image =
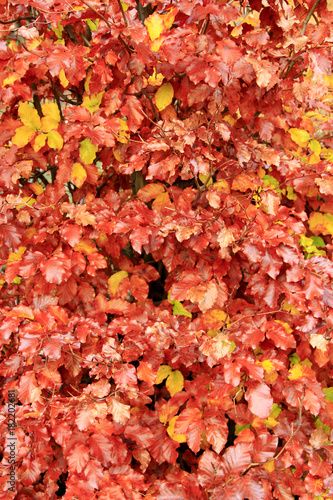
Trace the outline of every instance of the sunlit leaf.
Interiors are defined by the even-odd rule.
[[[74,163],[73,167],[72,168],[71,178],[75,186],[79,188],[82,186],[87,178],[87,173],[83,166],[79,163]]]
[[[158,90],[155,96],[155,99],[156,105],[159,110],[160,111],[164,109],[170,104],[171,104],[174,94],[174,90],[172,84],[168,82],[168,83],[163,84]]]
[[[91,164],[95,160],[97,151],[98,151],[98,147],[92,144],[91,140],[88,137],[81,142],[80,149],[79,151],[81,160],[86,164]]]
[[[62,137],[57,130],[51,130],[48,134],[48,143],[49,147],[56,149],[61,150],[63,146],[63,139]]]
[[[21,120],[25,126],[29,127],[34,130],[36,130],[40,129],[41,125],[40,117],[39,116],[36,109],[31,106],[26,102],[22,102],[24,103],[21,103],[18,110],[18,114]]]
[[[23,126],[21,127],[20,127],[15,130],[15,134],[12,139],[12,144],[16,145],[20,148],[23,147],[29,143],[32,139],[35,136],[36,132],[35,130],[28,126]]]
[[[291,128],[287,131],[290,133],[292,139],[298,146],[303,147],[307,146],[307,145],[311,139],[310,133],[305,130],[303,130],[295,128]]]

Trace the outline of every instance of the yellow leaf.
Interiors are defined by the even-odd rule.
[[[283,305],[283,310],[287,311],[290,314],[294,316],[295,315],[299,315],[300,313],[301,312],[297,310],[295,306],[286,302],[284,302]]]
[[[128,127],[127,123],[126,121],[122,119],[118,119],[118,120],[120,124],[120,129],[119,134],[117,138],[119,142],[123,143],[127,143],[129,138]]]
[[[274,460],[271,460],[267,461],[267,462],[263,464],[263,467],[269,472],[273,472],[275,469],[275,465]]]
[[[325,214],[318,212],[311,212],[309,220],[309,229],[316,235],[320,234],[325,235],[333,235],[333,215],[326,213]]]
[[[32,139],[35,135],[35,130],[28,126],[23,126],[21,127],[20,127],[15,130],[15,134],[12,139],[12,144],[16,145],[20,148],[28,144]]]
[[[35,152],[38,152],[41,148],[45,146],[46,141],[47,137],[47,134],[39,134],[36,138],[34,142],[34,146],[33,147]]]
[[[89,110],[92,115],[95,110],[99,109],[102,99],[104,92],[105,91],[103,91],[98,94],[94,94],[90,96],[92,97],[84,96],[82,106]]]
[[[145,24],[148,30],[149,36],[152,41],[156,39],[160,36],[164,29],[163,17],[155,12],[153,14],[148,17],[145,21]]]
[[[130,6],[125,3],[121,2],[121,4],[123,8],[123,9],[125,13],[128,9],[129,7]]]
[[[333,10],[333,0],[327,0],[327,10],[332,12]]]
[[[155,384],[159,384],[167,377],[171,374],[172,370],[168,365],[161,365],[157,373],[157,378],[156,376]]]
[[[64,69],[61,69],[60,73],[59,74],[59,79],[62,86],[62,87],[66,88],[69,84],[69,82],[66,77]]]
[[[289,380],[297,380],[303,378],[303,377],[308,375],[310,370],[308,366],[305,364],[296,363],[289,371],[289,375],[288,376]]]
[[[167,427],[167,432],[170,437],[174,440],[179,443],[183,443],[186,442],[186,435],[184,434],[175,434],[174,430],[176,421],[177,421],[178,417],[179,416],[176,416],[171,419],[170,418],[168,429]]]
[[[154,68],[153,75],[148,78],[148,83],[151,85],[161,85],[164,78],[164,76],[160,73],[156,75],[156,68]]]
[[[98,147],[92,144],[91,140],[89,138],[85,138],[81,143],[79,152],[81,160],[86,164],[92,164],[96,157],[96,153],[98,149]]]
[[[283,325],[283,326],[288,334],[292,333],[292,329],[288,323],[280,321],[281,320],[276,320],[274,321],[282,325]]]
[[[275,370],[273,363],[269,360],[264,360],[261,364],[263,368],[266,372],[271,372]]]
[[[230,325],[230,318],[225,312],[221,310],[216,309],[214,310],[210,310],[206,313],[203,316],[204,325],[210,330],[222,328],[225,326],[228,328]]]
[[[213,184],[213,181],[211,176],[203,174],[199,174],[199,178],[202,183],[205,184],[207,182],[206,187],[208,187]],[[208,180],[208,182],[206,181]]]
[[[58,107],[56,103],[52,102],[47,102],[49,103],[43,103],[42,106],[42,110],[44,117],[48,117],[53,119],[58,122],[60,122],[60,112]]]
[[[303,147],[307,146],[308,142],[312,139],[310,135],[307,131],[295,128],[291,128],[288,132],[290,133],[292,139],[298,146]]]
[[[155,96],[155,99],[156,105],[159,110],[160,111],[166,108],[172,101],[174,95],[174,91],[173,87],[171,83],[164,83],[158,90]]]
[[[171,10],[165,14],[162,15],[163,21],[163,23],[166,29],[170,29],[172,25],[173,24],[177,13],[177,9],[173,8]]]
[[[310,165],[314,165],[319,163],[321,161],[320,156],[317,155],[313,153],[310,157],[306,158],[306,163]]]
[[[184,387],[184,378],[182,374],[179,370],[176,370],[171,372],[166,381],[166,387],[170,393],[171,397],[178,392],[182,391]]]
[[[58,121],[53,118],[49,116],[45,116],[47,117],[42,117],[41,122],[41,130],[45,133],[47,133],[51,131],[52,130],[57,129],[59,124]]]
[[[163,42],[164,38],[165,37],[160,37],[160,38],[155,40],[151,42],[151,47],[150,47],[152,51],[157,52],[160,48]]]
[[[16,261],[18,261],[22,260],[22,256],[24,253],[27,247],[20,246],[17,252],[10,252],[7,262],[7,264],[10,264]]]
[[[43,193],[44,191],[43,186],[40,184],[36,182],[37,183],[33,183],[29,184],[29,188],[35,193],[33,194],[39,195]]]
[[[97,251],[97,249],[95,243],[89,238],[81,238],[79,242],[74,248],[75,251],[85,253],[83,254],[88,255]]]
[[[119,285],[122,280],[123,279],[129,275],[126,271],[119,271],[111,276],[108,280],[108,290],[109,292],[112,296],[118,291]]]
[[[59,132],[55,130],[51,130],[48,134],[48,143],[49,147],[60,150],[63,146],[63,139]]]
[[[78,188],[82,187],[87,177],[87,173],[83,166],[79,163],[74,163],[73,168],[72,166],[71,178],[75,186]]]
[[[313,153],[318,156],[321,152],[321,147],[320,143],[316,140],[311,140],[308,146]]]
[[[22,122],[25,126],[29,127],[34,130],[36,130],[40,129],[41,123],[40,118],[35,108],[31,107],[27,102],[22,102],[24,103],[21,103],[18,110],[18,114]]]
[[[11,73],[9,77],[6,78],[3,82],[2,87],[12,84],[12,83],[21,78],[20,75],[14,72],[12,73]]]

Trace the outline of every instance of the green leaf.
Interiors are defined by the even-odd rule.
[[[89,110],[91,114],[100,107],[104,92],[105,91],[103,91],[98,94],[94,94],[89,97],[90,96],[85,96],[83,99],[82,106]]]
[[[96,25],[91,19],[87,19],[86,21],[91,31],[97,31],[98,27]]]
[[[323,391],[324,392],[326,396],[325,399],[331,402],[333,402],[333,387],[329,387],[331,388],[324,388]]]
[[[290,366],[294,366],[294,365],[299,363],[300,361],[300,360],[299,356],[295,353],[294,353],[289,357],[290,365]]]
[[[186,310],[183,306],[181,302],[177,300],[172,301],[170,302],[173,303],[173,314],[175,315],[179,315],[186,316],[192,318],[192,313]]]
[[[85,138],[81,143],[79,152],[81,160],[86,164],[92,164],[96,157],[96,152],[98,151],[98,147],[92,144],[91,140],[89,138]]]
[[[271,185],[274,189],[279,187],[279,181],[275,178],[274,177],[269,175],[265,175],[262,180],[263,180],[263,183],[264,187]]]
[[[241,426],[237,424],[236,423],[235,430],[235,434],[237,435],[242,431],[248,428],[250,428],[250,424],[245,424]]]

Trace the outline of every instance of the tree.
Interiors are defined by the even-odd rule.
[[[1,245],[0,316],[2,411],[1,435],[3,451],[0,498],[190,500],[328,498],[332,496],[333,431],[332,344],[333,309],[332,262],[333,207],[332,70],[332,1],[308,0],[189,1],[168,2],[31,0],[20,2],[0,2],[0,76],[1,100],[0,239]],[[8,440],[15,437],[14,487],[8,479],[11,461]],[[14,435],[9,423],[14,408],[16,423]]]

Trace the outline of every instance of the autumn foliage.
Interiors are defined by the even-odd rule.
[[[120,1],[0,0],[0,308],[1,458],[0,499],[151,500],[308,500],[333,498],[333,264],[332,260],[333,210],[333,79],[332,72],[333,8],[331,0],[243,0]],[[8,462],[7,437],[8,391],[16,391],[17,452],[15,492],[8,490]]]

